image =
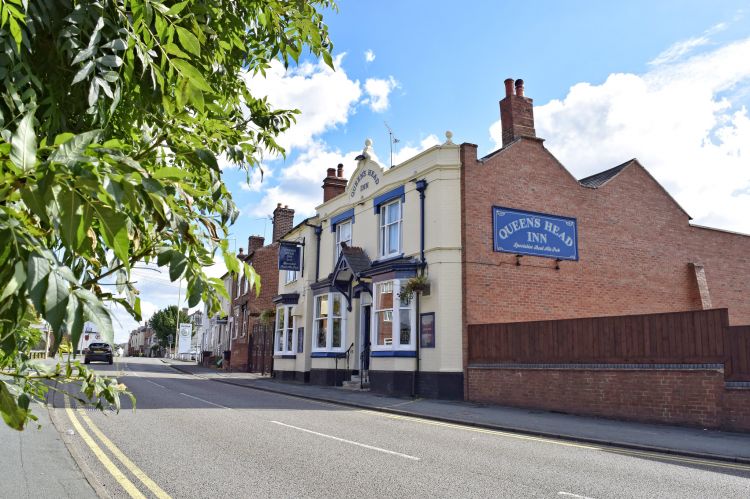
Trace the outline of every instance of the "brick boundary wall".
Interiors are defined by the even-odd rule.
[[[750,387],[726,388],[722,366],[709,365],[686,368],[667,367],[631,368],[593,368],[578,366],[540,367],[469,366],[467,370],[467,399],[474,402],[497,404],[651,423],[661,423],[750,432]]]

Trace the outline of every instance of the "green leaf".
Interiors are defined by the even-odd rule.
[[[16,399],[10,392],[5,382],[0,379],[0,414],[2,414],[3,419],[7,425],[16,430],[23,430],[29,412],[18,406]]]
[[[240,267],[239,262],[236,256],[232,253],[228,251],[223,251],[223,256],[225,265],[228,271],[233,274],[239,274]]]
[[[26,273],[23,262],[17,261],[14,268],[14,273],[13,275],[0,296],[0,302],[4,301],[5,299],[14,294],[26,283]]]
[[[79,162],[89,161],[91,159],[83,153],[92,142],[96,141],[102,130],[97,129],[82,133],[74,136],[60,145],[50,157],[50,161],[62,164],[69,167],[73,166]]]
[[[184,2],[179,2],[171,6],[169,9],[166,13],[166,15],[171,16],[179,14],[185,7],[186,6],[188,2],[186,1],[182,1]]]
[[[60,234],[63,244],[73,251],[78,250],[84,240],[88,227],[85,223],[85,218],[83,215],[83,207],[79,196],[72,190],[66,189],[60,191],[57,197],[58,203],[60,208],[59,212],[60,220]]]
[[[170,281],[175,281],[180,278],[183,274],[187,266],[188,262],[185,256],[181,253],[177,251],[173,251],[170,258],[169,267]]]
[[[51,270],[50,262],[44,257],[36,253],[30,255],[27,266],[27,274],[26,287],[32,301],[38,312],[43,312],[44,299],[47,288],[47,278]]]
[[[189,52],[197,56],[200,56],[200,44],[196,36],[191,32],[183,27],[177,26],[176,28],[179,41],[183,48]]]
[[[83,316],[84,310],[78,298],[74,292],[69,297],[67,309],[66,325],[72,343],[77,345],[83,330],[85,324],[84,315]]]
[[[212,92],[212,89],[202,74],[193,66],[186,61],[181,59],[172,59],[171,62],[175,66],[182,76],[190,79],[192,84],[194,85],[199,89],[208,92]]]
[[[156,179],[161,179],[166,178],[178,180],[182,179],[189,176],[189,172],[179,168],[175,167],[165,167],[159,169],[153,173],[152,177]]]
[[[37,145],[33,122],[34,122],[34,112],[32,109],[24,116],[11,140],[11,149],[10,158],[13,163],[25,172],[29,171],[36,165],[36,157]]]
[[[94,67],[94,61],[88,61],[76,74],[73,79],[71,85],[75,85],[75,84],[80,82],[89,76],[92,71]]]
[[[97,57],[96,62],[107,67],[118,67],[122,65],[124,61],[118,56],[109,54],[98,58]]]
[[[87,290],[83,289],[77,289],[73,292],[78,299],[83,311],[83,317],[94,323],[98,328],[99,333],[102,335],[104,342],[113,343],[113,328],[110,314],[103,304],[94,294]]]
[[[188,301],[188,307],[191,308],[197,305],[200,301],[202,297],[202,293],[204,288],[203,282],[197,279],[191,286]]]
[[[127,218],[124,214],[116,212],[108,207],[103,207],[99,206],[95,208],[99,221],[99,225],[105,242],[113,251],[117,258],[128,266],[129,258],[128,259],[130,243],[129,236],[127,230]]]
[[[46,311],[44,315],[45,320],[50,324],[52,331],[56,332],[60,330],[67,314],[68,297],[70,292],[67,282],[61,278],[56,272],[50,272],[48,279],[48,283],[45,300],[45,307]]]
[[[11,34],[17,45],[20,48],[22,44],[22,31],[20,26],[14,17],[11,16],[9,19],[10,30]]]

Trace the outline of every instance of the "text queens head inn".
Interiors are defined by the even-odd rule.
[[[378,392],[444,398],[465,398],[467,326],[471,324],[556,319],[728,307],[732,323],[750,322],[750,304],[743,298],[750,270],[740,254],[750,249],[750,237],[690,225],[688,215],[635,159],[585,179],[575,180],[535,135],[532,100],[523,95],[523,81],[506,80],[506,96],[500,103],[504,147],[478,159],[475,144],[454,144],[448,131],[444,141],[387,170],[373,160],[371,140],[350,166],[355,171],[346,179],[343,165],[329,169],[323,183],[323,201],[313,216],[299,223],[283,237],[285,260],[280,271],[274,328],[274,375],[317,384],[363,384]],[[710,275],[710,304],[697,289],[696,263]],[[673,254],[658,253],[664,247],[678,248]]]

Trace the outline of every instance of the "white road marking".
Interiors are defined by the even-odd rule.
[[[148,380],[147,378],[141,377],[141,379],[152,384],[160,387],[166,389],[166,387],[165,386],[155,382]]]
[[[229,410],[233,410],[234,409],[218,404],[214,403],[198,397],[184,393],[180,393],[180,396],[181,395],[192,398],[211,405],[221,408]]]
[[[562,491],[558,492],[558,495],[562,496],[575,498],[578,499],[593,499],[591,497],[576,494]]]
[[[397,452],[349,440],[321,433],[276,421],[272,420],[269,422],[282,426],[294,429],[308,433],[357,446],[384,453],[401,457],[412,460],[419,461],[420,458]]]

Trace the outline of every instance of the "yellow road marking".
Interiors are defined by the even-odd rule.
[[[112,442],[98,428],[84,412],[81,408],[78,411],[85,423],[89,426],[92,431],[120,462],[154,494],[158,499],[171,499],[169,495],[152,480],[136,465]]]
[[[67,397],[64,397],[65,403],[65,410],[75,429],[89,447],[105,468],[132,498],[145,499],[145,497],[137,488],[114,464],[86,431],[77,419],[73,410],[70,405]]]
[[[416,417],[398,415],[369,410],[358,410],[357,412],[379,416],[388,418],[444,427],[517,439],[540,442],[563,446],[606,452],[610,452],[633,457],[645,457],[659,460],[680,462],[707,466],[750,471],[750,466],[746,465],[700,459],[646,451],[641,451],[622,448],[570,442],[544,437],[539,437],[481,428],[424,419]]]

